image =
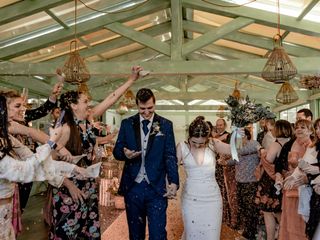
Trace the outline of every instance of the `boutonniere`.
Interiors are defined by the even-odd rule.
[[[165,135],[161,132],[160,127],[160,126],[159,122],[153,122],[152,127],[152,131],[150,135],[154,135],[159,136]]]

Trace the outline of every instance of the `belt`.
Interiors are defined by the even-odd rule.
[[[0,205],[3,205],[12,203],[12,199],[14,198],[10,197],[8,198],[0,199]]]

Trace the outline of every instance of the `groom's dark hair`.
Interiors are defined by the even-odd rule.
[[[140,89],[139,89],[136,95],[136,103],[138,106],[139,101],[143,103],[147,102],[150,98],[152,98],[154,103],[155,103],[155,97],[151,89],[146,88],[142,88]]]

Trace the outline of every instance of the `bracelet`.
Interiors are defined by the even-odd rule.
[[[50,140],[48,140],[47,143],[50,147],[52,149],[56,149],[57,148],[57,144],[54,142]]]

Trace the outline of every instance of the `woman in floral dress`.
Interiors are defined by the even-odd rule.
[[[72,239],[76,240],[83,239],[97,240],[101,238],[100,229],[98,203],[98,186],[95,179],[91,178],[84,180],[70,178],[64,180],[63,186],[59,188],[53,188],[52,204],[53,204],[52,220],[49,235],[49,239],[59,240]],[[60,102],[60,109],[65,112],[63,120],[64,139],[60,143],[66,147],[70,151],[72,155],[85,155],[77,164],[79,166],[87,167],[92,165],[95,161],[94,148],[96,140],[89,121],[86,120],[101,115],[121,97],[124,93],[139,77],[139,73],[143,68],[136,66],[132,68],[132,72],[127,82],[126,82],[103,100],[101,103],[94,107],[89,111],[89,101],[88,96],[84,93],[76,91],[70,91],[61,95]]]
[[[258,185],[258,189],[256,197],[256,202],[263,213],[266,228],[267,236],[267,240],[274,240],[276,237],[276,230],[277,222],[280,223],[281,211],[281,207],[282,193],[277,191],[274,186],[275,182],[275,174],[274,163],[279,156],[283,145],[290,140],[293,134],[291,125],[288,121],[284,120],[278,120],[275,124],[273,134],[276,138],[275,142],[271,143],[268,149],[261,151],[261,158],[260,163],[264,167],[264,172],[260,180]]]

